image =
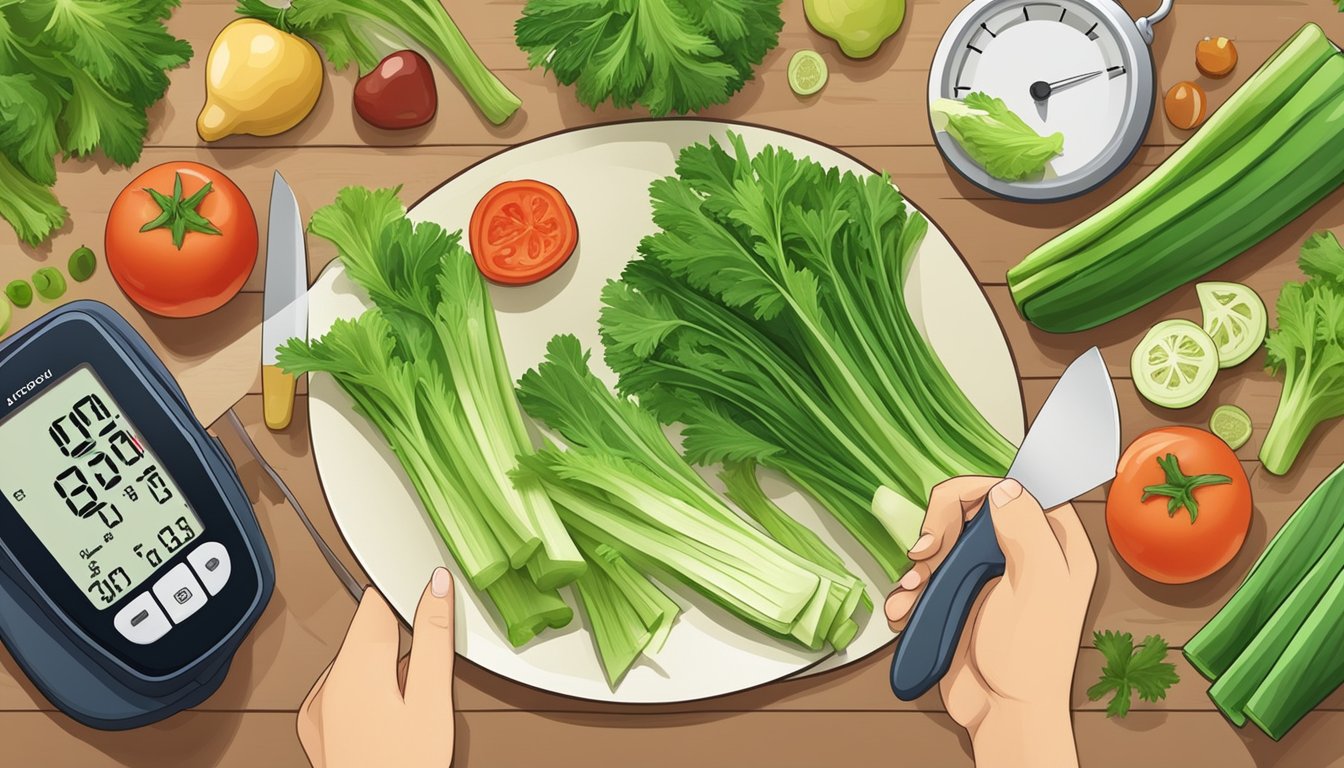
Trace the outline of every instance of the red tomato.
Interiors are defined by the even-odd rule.
[[[170,162],[147,170],[122,190],[110,208],[105,234],[106,261],[111,273],[129,298],[148,312],[169,317],[193,317],[209,313],[229,301],[241,288],[254,267],[258,252],[258,233],[253,211],[244,194],[229,178],[219,171],[195,162]]]
[[[479,269],[490,280],[503,284],[520,285],[536,282],[550,275],[566,263],[577,247],[578,229],[573,212],[561,193],[553,187],[535,180],[503,182],[487,192],[474,209],[469,226],[470,247]]]
[[[1115,549],[1126,563],[1148,578],[1167,584],[1189,583],[1211,575],[1233,559],[1245,541],[1251,520],[1252,500],[1248,480],[1236,455],[1222,440],[1209,432],[1189,427],[1174,427],[1151,430],[1135,440],[1122,456],[1106,502],[1106,525]],[[1179,490],[1185,486],[1197,509],[1191,510]]]

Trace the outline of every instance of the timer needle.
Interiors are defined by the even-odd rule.
[[[1035,101],[1046,101],[1055,90],[1059,90],[1085,81],[1104,73],[1102,69],[1093,72],[1082,74],[1052,82],[1036,81],[1029,86],[1030,94]]]

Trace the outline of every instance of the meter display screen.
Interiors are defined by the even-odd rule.
[[[186,501],[184,494],[114,399],[88,366],[81,366],[0,423],[0,490],[65,572],[99,610],[109,607],[152,575],[172,555],[203,532],[202,522]]]

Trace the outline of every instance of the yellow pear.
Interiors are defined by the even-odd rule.
[[[282,133],[297,125],[311,112],[321,92],[323,77],[322,63],[316,49],[304,39],[277,29],[259,19],[241,19],[228,24],[216,38],[210,50],[206,65],[206,101],[197,121],[198,135],[208,143],[235,134],[266,136]]]

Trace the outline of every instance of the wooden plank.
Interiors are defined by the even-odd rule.
[[[522,712],[470,713],[459,718],[459,738],[469,741],[459,747],[455,765],[474,766],[544,764],[557,766],[624,765],[636,754],[640,766],[727,765],[777,765],[802,766],[882,764],[898,754],[902,762],[943,766],[971,766],[970,744],[964,731],[943,713],[750,713],[727,715],[573,715],[563,717]],[[1285,741],[1276,744],[1261,734],[1234,730],[1216,713],[1136,713],[1122,721],[1109,720],[1101,713],[1088,712],[1073,716],[1081,764],[1090,768],[1127,768],[1135,764],[1178,765],[1197,760],[1227,768],[1277,764],[1305,768],[1344,765],[1338,751],[1337,730],[1344,722],[1344,714],[1312,713]]]
[[[309,764],[296,737],[295,716],[291,713],[182,713],[161,723],[134,730],[115,732],[91,730],[57,714],[4,712],[0,714],[0,738],[5,744],[4,760],[6,765],[51,768],[144,768],[148,766],[212,766],[216,768],[284,768],[289,766],[307,768]]]
[[[786,2],[781,6],[785,24],[779,47],[766,57],[754,80],[727,104],[703,111],[705,117],[749,120],[844,145],[929,145],[932,141],[926,115],[929,65],[942,34],[962,4],[923,0],[909,4],[905,25],[873,58],[863,61],[847,60],[835,44],[809,28],[799,2]],[[331,73],[313,113],[294,130],[269,138],[238,136],[219,142],[218,146],[259,146],[379,144],[511,144],[573,126],[594,124],[641,115],[643,110],[617,110],[606,105],[595,112],[577,102],[571,88],[558,85],[548,74],[526,69],[526,56],[513,44],[513,23],[521,14],[522,0],[504,0],[486,3],[446,0],[445,5],[482,59],[523,101],[523,109],[502,127],[491,126],[481,118],[452,79],[436,66],[440,116],[427,127],[401,133],[381,131],[363,123],[350,106],[356,76],[353,70]],[[1180,80],[1198,79],[1207,90],[1214,109],[1305,21],[1316,21],[1337,39],[1344,39],[1344,22],[1326,3],[1297,0],[1287,3],[1250,2],[1231,12],[1214,2],[1186,2],[1157,27],[1153,53],[1158,65],[1159,94]],[[234,18],[229,0],[188,3],[171,18],[170,30],[191,42],[198,53],[189,66],[172,73],[168,105],[156,109],[150,142],[157,145],[196,146],[195,119],[204,99],[205,56],[216,33]],[[1228,79],[1217,81],[1197,77],[1192,54],[1195,42],[1210,33],[1235,36],[1241,63]],[[828,63],[830,78],[823,92],[804,100],[794,96],[787,83],[786,68],[791,53],[804,48],[819,50]],[[1170,127],[1158,105],[1146,141],[1154,145],[1180,144],[1189,134]],[[1134,18],[1152,11],[1150,2],[1129,0],[1124,4]]]
[[[633,755],[646,768],[692,765],[871,765],[890,760],[892,753],[911,763],[947,767],[972,765],[970,742],[963,729],[944,714],[905,712],[772,713],[645,715],[543,714],[519,711],[464,713],[457,716],[455,767],[543,764],[557,768],[628,764]],[[209,765],[221,768],[304,768],[309,765],[299,746],[292,713],[220,713],[191,712],[146,729],[123,732],[94,731],[42,713],[0,713],[0,736],[6,740],[6,758],[16,765],[41,765],[50,768],[135,768],[152,765]],[[1286,764],[1298,768],[1327,768],[1344,765],[1338,751],[1337,731],[1344,725],[1344,712],[1311,713],[1289,736],[1277,744],[1252,729],[1235,730],[1216,714],[1200,712],[1136,712],[1120,722],[1091,711],[1073,717],[1081,764],[1093,768],[1127,768],[1137,763],[1172,765],[1201,761],[1224,768]]]

